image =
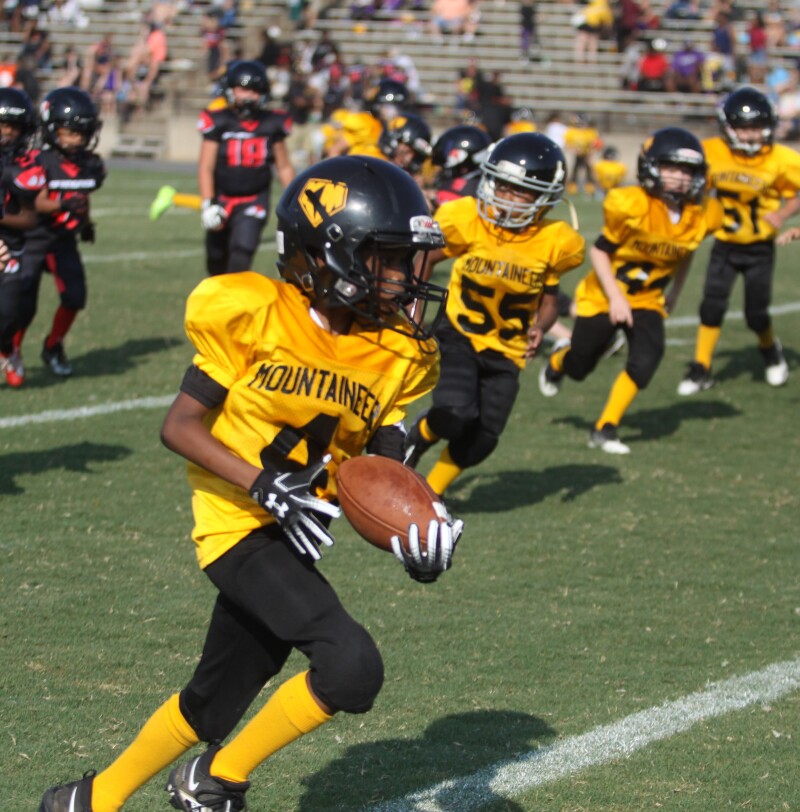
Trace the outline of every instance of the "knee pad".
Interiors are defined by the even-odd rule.
[[[498,445],[499,437],[484,430],[480,430],[474,436],[459,438],[450,442],[448,448],[452,461],[460,468],[474,467],[489,457]]]
[[[352,630],[346,637],[317,646],[311,657],[311,686],[315,694],[331,709],[355,714],[369,712],[382,686],[384,677],[383,661],[374,641],[366,630],[354,622]]]
[[[755,333],[761,333],[768,329],[771,325],[771,319],[768,311],[761,308],[757,310],[750,310],[745,307],[745,318],[748,328]]]
[[[699,316],[702,324],[709,327],[721,327],[727,306],[727,300],[723,299],[711,298],[705,297],[701,303]]]
[[[206,701],[189,687],[185,687],[179,694],[179,708],[185,719],[195,732],[200,740],[212,744],[222,742],[232,731],[241,716],[232,719],[226,713],[219,713],[213,702]]]
[[[577,381],[583,381],[594,369],[596,365],[596,361],[586,356],[578,355],[573,348],[564,356],[563,371],[570,379]]]
[[[86,287],[82,285],[78,287],[66,289],[60,296],[60,302],[63,307],[70,310],[80,311],[85,308],[87,299]]]
[[[474,421],[474,416],[469,416],[459,415],[450,409],[439,407],[432,407],[427,414],[427,421],[430,428],[438,437],[448,440],[452,440],[461,437],[466,431],[469,424]]]

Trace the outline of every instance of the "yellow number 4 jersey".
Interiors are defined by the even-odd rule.
[[[452,268],[446,314],[452,325],[469,339],[476,351],[491,349],[502,353],[523,368],[528,329],[537,310],[545,287],[558,285],[560,276],[583,263],[586,242],[571,226],[562,221],[545,219],[518,233],[489,224],[479,215],[475,198],[465,197],[441,205],[435,214],[446,239],[445,255],[457,258]]]
[[[709,167],[710,183],[724,209],[725,215],[723,226],[714,236],[721,241],[746,244],[775,239],[776,230],[764,219],[764,215],[779,209],[783,197],[794,197],[800,189],[800,154],[785,145],[775,145],[766,154],[750,157],[734,153],[722,137],[713,137],[702,142]]]
[[[722,210],[716,200],[706,200],[703,205],[684,205],[679,222],[673,223],[665,202],[648,195],[639,185],[612,189],[605,198],[603,238],[617,247],[610,259],[618,285],[634,309],[653,309],[666,316],[664,293],[673,276],[683,262],[699,245],[705,237],[719,228],[722,222]],[[593,271],[579,283],[576,293],[576,307],[578,316],[589,317],[608,312],[609,304],[597,274]]]
[[[213,436],[240,457],[260,468],[268,462],[285,471],[318,461],[326,451],[334,457],[328,468],[328,483],[319,496],[335,498],[335,469],[344,459],[360,454],[378,427],[392,425],[404,419],[408,404],[432,389],[438,376],[438,352],[434,341],[423,347],[409,336],[389,330],[354,325],[349,334],[336,336],[319,326],[310,313],[309,302],[294,286],[250,272],[211,277],[199,284],[187,301],[186,331],[197,352],[192,362],[229,392],[221,406],[209,413],[208,426]],[[207,566],[254,529],[274,520],[242,490],[190,462],[188,472],[193,491],[194,537],[201,566]]]

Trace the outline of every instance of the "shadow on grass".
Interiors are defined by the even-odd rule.
[[[134,369],[144,357],[169,350],[184,343],[181,338],[171,336],[136,339],[131,339],[116,347],[94,349],[82,355],[72,355],[67,346],[67,351],[76,376],[85,378],[124,374]],[[51,371],[43,366],[26,364],[28,371],[25,382],[25,388],[43,388],[63,383],[65,379],[56,377]]]
[[[436,803],[438,809],[456,812],[500,802],[501,806],[493,807],[508,812],[522,812],[522,807],[495,793],[491,784],[500,766],[528,754],[531,749],[551,743],[557,732],[540,718],[518,712],[483,710],[452,715],[434,721],[418,740],[390,739],[349,747],[343,756],[304,780],[305,790],[296,812],[312,812],[323,809],[341,809],[353,812],[386,803],[404,796],[453,779],[453,785],[440,787],[425,798]]]
[[[129,456],[133,450],[124,446],[83,442],[77,444],[69,445],[37,452],[19,452],[0,456],[0,495],[17,495],[26,491],[16,484],[16,478],[21,475],[38,474],[54,470],[61,470],[82,473],[94,473],[90,464],[117,461]]]
[[[713,376],[717,381],[722,382],[748,376],[753,380],[760,383],[764,383],[765,368],[763,359],[758,349],[754,338],[753,346],[741,349],[719,351],[714,355]],[[800,364],[800,354],[789,347],[784,347],[783,352],[790,369],[797,369]]]
[[[548,497],[561,494],[561,502],[571,502],[596,487],[622,484],[623,480],[617,468],[606,464],[595,464],[587,465],[570,464],[550,467],[539,471],[527,469],[500,472],[496,474],[469,473],[459,478],[447,494],[447,504],[457,514],[474,512],[495,513],[537,504]],[[468,496],[460,495],[469,492]]]
[[[636,410],[625,416],[620,426],[620,438],[627,443],[634,443],[642,441],[650,441],[675,434],[683,423],[690,420],[707,420],[741,416],[742,412],[729,404],[717,399],[709,399],[714,397],[712,393],[703,393],[693,398],[677,401],[667,407],[645,410]],[[588,435],[593,423],[582,417],[570,416],[553,419],[553,423],[571,425],[582,430]],[[638,434],[632,434],[631,430],[638,430]]]

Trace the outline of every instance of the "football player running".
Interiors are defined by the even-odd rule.
[[[625,368],[616,378],[604,408],[590,432],[589,445],[614,454],[629,454],[630,448],[618,438],[618,424],[638,394],[649,384],[661,361],[665,346],[664,320],[675,305],[695,251],[705,237],[715,231],[722,223],[722,208],[716,200],[705,199],[707,165],[699,139],[684,129],[671,127],[656,131],[643,145],[638,162],[638,186],[612,188],[604,200],[604,228],[589,252],[593,269],[576,288],[576,317],[571,346],[553,353],[539,375],[539,389],[547,397],[558,395],[564,375],[580,382],[592,372],[603,355],[614,332],[620,327],[627,336],[628,354]]]
[[[18,88],[0,88],[0,166],[2,170],[0,181],[0,240],[3,246],[3,258],[0,270],[0,370],[9,386],[16,388],[23,384],[25,372],[20,353],[14,349],[14,335],[17,328],[18,310],[22,287],[20,261],[25,241],[25,231],[36,225],[35,199],[45,184],[43,173],[29,150],[30,142],[36,131],[36,116],[32,102],[25,92]]]
[[[282,282],[251,272],[206,278],[188,298],[185,329],[197,352],[162,427],[163,443],[189,460],[188,473],[193,490],[194,537],[199,563],[218,591],[203,653],[189,684],[155,711],[128,749],[104,771],[45,791],[39,812],[117,812],[134,791],[201,741],[211,745],[200,755],[171,771],[167,785],[172,805],[179,810],[244,810],[251,771],[280,748],[329,721],[336,712],[363,713],[370,709],[383,681],[382,657],[369,633],[346,612],[332,586],[315,567],[322,548],[335,543],[328,523],[340,512],[334,503],[336,466],[363,450],[402,459],[402,421],[408,405],[431,389],[438,373],[439,355],[420,312],[428,305],[440,310],[447,291],[422,281],[415,271],[415,255],[442,247],[443,239],[413,178],[384,160],[346,156],[323,161],[302,172],[283,193],[277,208],[278,267]],[[444,517],[437,525],[409,531],[426,537],[426,551],[400,549],[397,553],[410,577],[428,583],[449,567],[463,524]],[[309,660],[309,669],[283,682],[236,736],[227,739],[266,683],[280,672],[295,647]],[[419,322],[406,315],[409,303],[417,302]]]
[[[37,226],[26,234],[25,248],[20,260],[21,289],[18,313],[18,329],[14,338],[15,352],[21,355],[22,340],[37,311],[39,290],[43,272],[47,270],[54,276],[59,293],[59,304],[41,350],[41,358],[52,373],[61,378],[69,377],[73,370],[64,348],[64,341],[79,312],[85,308],[87,300],[86,274],[79,248],[79,241],[94,243],[95,227],[90,218],[90,195],[100,189],[106,177],[104,161],[95,151],[101,125],[97,110],[89,94],[76,86],[52,89],[40,106],[41,133],[45,145],[36,156],[38,174],[46,179],[46,185],[37,195],[35,204],[39,217]]]
[[[745,322],[755,334],[765,368],[765,381],[772,386],[782,386],[788,379],[788,366],[779,340],[775,336],[769,311],[775,260],[775,239],[786,221],[800,210],[800,155],[789,147],[774,143],[777,115],[770,101],[761,91],[745,86],[732,93],[724,100],[718,112],[722,136],[703,141],[709,168],[710,184],[726,211],[723,225],[716,233],[707,268],[694,356],[685,377],[678,386],[678,395],[690,396],[713,387],[712,363],[732,290],[738,274],[743,278]]]
[[[444,233],[446,246],[428,255],[426,274],[440,261],[454,257],[445,322],[437,332],[442,354],[441,376],[434,390],[432,408],[416,417],[406,440],[406,463],[415,468],[422,454],[441,438],[448,442],[427,478],[435,493],[442,495],[464,469],[478,465],[495,450],[518,393],[520,373],[528,359],[536,355],[543,337],[557,318],[557,299],[560,276],[583,263],[585,242],[569,224],[545,216],[563,196],[566,167],[563,151],[552,141],[540,133],[521,133],[504,138],[495,145],[482,162],[482,175],[476,198],[465,197],[441,204],[435,216]]]
[[[197,125],[202,137],[198,171],[198,186],[201,199],[201,223],[205,230],[206,266],[209,275],[239,272],[250,269],[269,215],[273,166],[282,185],[286,187],[294,177],[294,169],[289,158],[285,140],[292,126],[285,112],[266,109],[269,85],[264,67],[259,62],[244,60],[231,63],[222,82],[228,106],[219,110],[203,110]]]

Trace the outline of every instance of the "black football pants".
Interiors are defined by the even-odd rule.
[[[773,241],[764,241],[747,245],[741,245],[715,240],[710,256],[700,310],[701,324],[711,327],[721,327],[737,274],[741,274],[744,282],[744,310],[747,326],[757,334],[770,328],[771,320],[768,309],[772,298],[772,285],[775,257],[775,247]]]
[[[266,224],[269,212],[268,197],[259,196],[256,201],[234,206],[226,222],[225,227],[218,231],[207,231],[205,240],[207,272],[210,276],[251,270],[254,256],[260,244],[261,236]]]
[[[467,338],[446,322],[437,332],[441,353],[441,366],[440,377],[433,392],[433,403],[427,415],[428,425],[435,434],[448,441],[448,449],[453,462],[461,468],[475,466],[488,457],[496,447],[510,415],[519,390],[519,367],[501,353],[491,350],[476,352]]]
[[[579,317],[575,320],[570,348],[563,359],[563,372],[570,378],[580,381],[593,371],[609,344],[617,329],[624,329],[628,342],[628,354],[625,370],[640,390],[646,388],[658,368],[665,350],[665,337],[664,320],[659,312],[637,308],[633,312],[633,327],[620,328],[612,323],[606,313],[590,317]]]
[[[383,661],[370,634],[346,612],[333,588],[308,558],[297,553],[275,524],[253,532],[204,570],[219,591],[211,618],[201,659],[190,682],[180,694],[181,710],[202,741],[220,742],[231,732],[268,680],[280,672],[293,648],[300,650],[309,660],[311,686],[316,696],[332,710],[359,713],[369,711],[383,683]]]

